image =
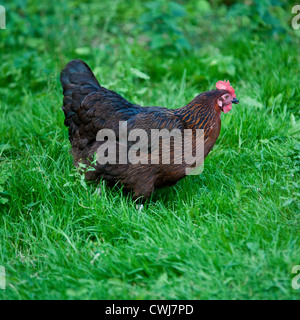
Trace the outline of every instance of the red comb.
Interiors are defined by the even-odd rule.
[[[236,97],[234,88],[231,85],[230,87],[230,82],[225,80],[226,81],[218,81],[216,84],[216,88],[220,90],[225,90],[229,93],[235,98]]]

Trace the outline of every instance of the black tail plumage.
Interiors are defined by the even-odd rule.
[[[70,128],[70,138],[72,137],[71,133],[76,128],[72,128],[72,127],[80,124],[77,116],[76,111],[80,106],[83,100],[87,95],[100,89],[100,86],[97,80],[88,65],[81,60],[77,59],[70,61],[62,71],[61,73],[60,80],[63,88],[63,92],[64,96],[62,109],[65,115],[65,125]]]

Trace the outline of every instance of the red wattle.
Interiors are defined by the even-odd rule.
[[[223,112],[225,113],[229,112],[232,108],[232,103],[229,104],[224,106],[223,107]]]

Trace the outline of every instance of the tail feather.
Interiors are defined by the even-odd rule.
[[[88,65],[81,60],[76,59],[71,61],[70,61],[62,71],[60,77],[61,85],[62,83],[64,97],[62,110],[64,111],[65,117],[65,125],[70,128],[70,139],[72,139],[72,134],[75,130],[74,126],[80,125],[76,112],[84,98],[89,94],[93,92],[98,91],[101,87]]]

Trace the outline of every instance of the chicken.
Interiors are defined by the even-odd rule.
[[[140,198],[145,199],[149,198],[155,189],[170,186],[175,184],[187,175],[187,170],[196,167],[195,163],[191,164],[183,154],[185,140],[182,135],[175,143],[175,135],[171,138],[167,149],[162,140],[156,140],[157,136],[164,128],[166,132],[184,133],[186,131],[192,132],[190,145],[193,155],[197,147],[196,133],[199,131],[204,132],[202,143],[204,159],[213,147],[219,135],[221,126],[220,116],[222,111],[226,113],[232,109],[232,103],[238,103],[234,90],[230,85],[229,81],[219,81],[216,85],[216,90],[205,92],[197,96],[185,106],[174,110],[161,107],[143,107],[130,103],[120,95],[101,86],[86,63],[80,60],[71,60],[62,71],[60,79],[63,89],[64,96],[62,109],[65,115],[65,124],[69,129],[69,135],[75,167],[82,163],[94,168],[85,173],[86,179],[98,181],[104,179],[111,185],[121,183],[124,190],[132,193],[134,199]],[[163,161],[163,150],[167,150],[170,155],[168,163]],[[112,135],[115,145],[107,145]],[[152,149],[154,140],[160,142],[157,147]],[[108,146],[117,154],[112,158]],[[136,132],[144,133],[139,135],[139,143],[133,144],[138,140]],[[179,149],[179,158],[175,159],[175,154]],[[130,158],[139,159],[131,162]],[[127,129],[124,135],[122,129]]]

